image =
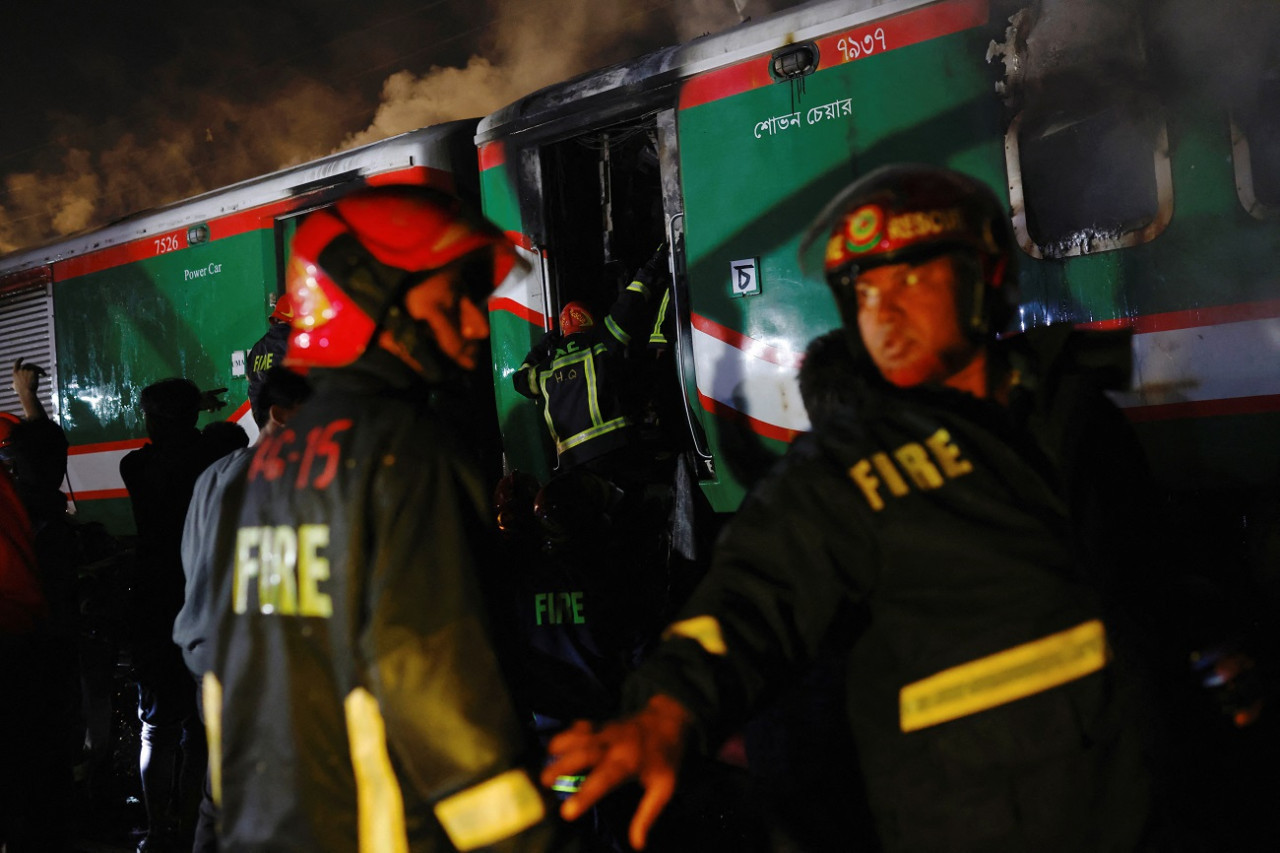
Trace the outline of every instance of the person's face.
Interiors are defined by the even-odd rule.
[[[477,365],[483,342],[488,339],[489,329],[486,309],[464,294],[461,267],[456,265],[444,269],[414,286],[405,296],[405,305],[410,316],[428,324],[439,350],[462,368],[472,371]]]
[[[944,384],[976,359],[981,351],[980,345],[966,337],[957,313],[955,291],[957,280],[952,258],[944,255],[918,264],[902,263],[873,268],[859,274],[855,287],[858,303],[857,325],[865,348],[885,379],[896,386],[909,387],[921,384]]]

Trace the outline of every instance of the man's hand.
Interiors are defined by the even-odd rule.
[[[542,784],[549,786],[559,776],[592,769],[578,792],[562,805],[561,814],[567,820],[574,820],[614,789],[630,780],[638,780],[645,791],[631,822],[629,837],[631,845],[638,850],[644,847],[649,830],[672,796],[683,756],[690,719],[688,711],[671,697],[659,694],[651,698],[644,709],[629,717],[607,723],[598,728],[582,720],[550,741],[548,750],[554,758],[542,771]]]
[[[25,363],[23,358],[19,357],[14,363],[12,371],[12,388],[17,395],[24,411],[24,415],[28,420],[47,416],[38,397],[38,392],[40,377],[46,375],[46,371],[41,367],[35,364]]]
[[[228,389],[225,387],[221,387],[202,391],[199,403],[199,411],[215,412],[223,408],[228,404],[223,400],[219,399],[219,396],[226,393]]]

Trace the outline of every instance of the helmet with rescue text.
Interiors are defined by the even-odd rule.
[[[953,170],[918,164],[896,164],[877,168],[853,182],[827,205],[806,234],[800,251],[807,268],[814,266],[820,248],[823,273],[834,294],[845,325],[858,345],[858,277],[870,269],[895,264],[923,264],[947,254],[954,259],[956,312],[966,335],[975,340],[990,340],[1005,329],[1015,313],[1018,300],[1011,233],[1005,207],[984,183]]]
[[[307,216],[293,237],[287,276],[287,291],[294,313],[285,365],[299,371],[349,366],[374,346],[388,351],[428,379],[435,380],[448,360],[466,369],[475,368],[476,348],[488,338],[486,299],[514,268],[526,266],[505,234],[456,197],[438,190],[414,186],[386,186],[359,190]]]
[[[566,337],[581,332],[594,326],[595,322],[593,313],[585,303],[578,301],[572,301],[565,305],[560,312],[559,321],[561,334]]]

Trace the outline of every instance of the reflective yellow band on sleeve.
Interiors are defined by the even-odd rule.
[[[434,808],[436,816],[455,847],[462,852],[490,845],[520,832],[540,822],[546,814],[540,794],[524,770],[514,769],[437,802]]]
[[[1105,628],[1099,620],[1092,620],[1072,628],[943,671],[903,687],[900,692],[900,724],[902,732],[910,732],[979,712],[1059,686],[1102,669],[1108,661]]]
[[[718,620],[708,615],[702,615],[674,623],[666,628],[662,636],[664,640],[674,636],[689,638],[697,642],[708,654],[722,656],[727,654],[727,649]]]
[[[359,853],[406,853],[409,849],[402,793],[391,762],[386,741],[385,725],[376,696],[362,686],[350,691],[344,702],[350,753],[356,786]]]
[[[550,788],[559,793],[576,793],[581,787],[586,778],[586,775],[562,775],[556,777]]]
[[[205,672],[202,678],[201,701],[204,716],[207,742],[207,757],[210,780],[211,797],[216,806],[221,807],[222,798],[221,773],[221,725],[222,691],[221,685],[214,672]]]

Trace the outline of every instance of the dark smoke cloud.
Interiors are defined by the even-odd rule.
[[[98,3],[76,9],[85,45],[95,44],[93,29],[101,30],[99,49],[80,51],[76,62],[79,84],[60,90],[61,108],[40,105],[16,109],[18,119],[46,129],[49,140],[16,152],[0,149],[0,255],[98,226],[129,214],[432,123],[487,114],[529,92],[587,71],[795,4],[796,0],[488,0],[479,11],[475,0],[381,0],[357,5],[344,0],[283,0],[269,5],[252,0],[228,0],[190,13],[197,17],[148,37],[149,25],[181,14],[170,4],[128,4],[109,19],[134,41],[112,47]],[[17,44],[9,54],[12,63],[39,67],[41,55]],[[148,21],[145,6],[161,17]]]

